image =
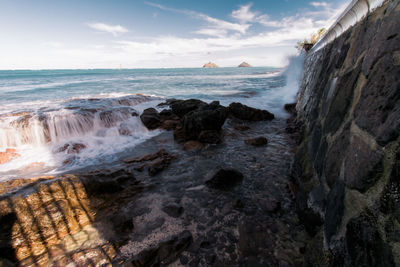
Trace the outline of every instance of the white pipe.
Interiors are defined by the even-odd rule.
[[[334,40],[344,32],[351,27],[361,20],[367,15],[375,9],[383,4],[387,0],[353,0],[349,5],[333,24],[323,36],[313,47],[310,52],[312,53],[322,48],[327,44]]]

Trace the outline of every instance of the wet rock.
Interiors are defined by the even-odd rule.
[[[245,125],[235,125],[234,128],[235,130],[242,131],[246,131],[250,129],[250,127]]]
[[[20,172],[22,174],[24,174],[34,172],[38,172],[43,170],[45,163],[43,162],[35,162],[31,163],[27,166],[23,168]]]
[[[161,119],[160,115],[156,109],[152,108],[148,108],[147,110],[146,108],[140,116],[140,118],[143,124],[150,130],[151,130],[155,129],[159,127],[161,123]]]
[[[13,159],[20,157],[20,154],[16,153],[16,150],[14,149],[7,148],[5,152],[0,152],[0,164],[3,164],[8,162],[12,160]]]
[[[191,151],[195,151],[200,149],[204,147],[204,146],[201,142],[197,141],[195,141],[191,140],[193,141],[188,141],[184,143],[183,148],[184,150]]]
[[[262,137],[258,137],[245,140],[245,143],[249,145],[256,146],[265,146],[268,142],[267,138],[260,136]]]
[[[175,129],[180,123],[180,121],[178,120],[165,120],[164,122],[163,120],[160,126],[161,129],[168,130],[168,131],[171,130]]]
[[[10,123],[10,126],[13,126],[15,128],[21,128],[23,129],[29,127],[30,121],[30,120],[32,117],[31,113],[26,115],[24,115],[15,120]]]
[[[176,102],[182,101],[183,100],[178,100],[173,98],[171,99],[166,99],[166,101],[161,103],[156,106],[161,107],[169,106]]]
[[[229,109],[229,113],[233,115],[235,117],[244,120],[255,121],[270,120],[274,119],[274,115],[266,110],[262,110],[254,108],[249,107],[240,103],[234,102],[236,103],[231,103],[228,108]]]
[[[230,169],[226,168],[224,169],[220,169],[215,172],[210,179],[206,181],[206,185],[211,188],[222,190],[228,190],[241,183],[243,179],[243,174],[238,171],[234,169]]]
[[[188,100],[179,100],[172,102],[170,106],[172,110],[172,112],[181,118],[185,115],[191,111],[195,110],[207,105],[208,104],[200,100],[194,99],[190,99]]]
[[[214,131],[219,132],[226,119],[228,114],[226,108],[220,105],[218,101],[215,101],[210,104],[203,105],[195,110],[188,113],[184,116],[183,121],[183,125],[186,135],[188,139],[195,140],[199,138],[199,134],[203,131]],[[212,142],[212,138],[208,140],[207,138],[205,139]]]
[[[296,111],[296,107],[297,103],[291,103],[289,104],[290,103],[284,105],[284,110],[291,114],[295,114],[297,113]]]
[[[68,143],[61,147],[56,150],[56,152],[64,152],[67,154],[79,154],[82,150],[86,148],[86,145],[81,143]]]
[[[157,174],[163,170],[170,165],[170,164],[175,158],[176,157],[169,154],[164,154],[162,157],[157,159],[153,162],[149,164],[148,172],[150,176],[153,176]]]
[[[126,123],[121,123],[118,129],[119,134],[122,135],[127,136],[131,135],[131,131],[129,127]]]
[[[172,203],[165,203],[162,208],[162,212],[163,211],[168,214],[168,215],[172,217],[177,218],[181,216],[184,210],[184,208],[178,204],[174,202],[170,202]]]
[[[222,139],[219,132],[214,130],[204,130],[206,131],[201,131],[198,137],[198,139],[201,143],[218,144],[222,142]]]
[[[183,251],[187,249],[193,241],[192,236],[190,232],[186,230],[177,235],[172,236],[165,240],[160,242],[157,246],[147,250],[143,251],[133,258],[131,261],[134,266],[156,266],[163,265],[171,263],[177,259]]]

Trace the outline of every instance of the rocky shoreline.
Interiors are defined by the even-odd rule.
[[[290,169],[295,143],[287,132],[285,119],[276,118],[269,112],[248,107],[239,103],[233,103],[228,107],[221,106],[218,102],[206,103],[199,100],[185,100],[168,100],[160,105],[165,108],[160,112],[153,108],[144,110],[140,117],[143,123],[150,129],[160,128],[168,130],[138,146],[135,153],[112,168],[76,172],[55,177],[42,177],[9,181],[1,184],[0,206],[1,222],[0,257],[3,264],[26,266],[66,265],[71,264],[78,266],[103,266],[108,264],[132,266],[150,266],[171,264],[175,266],[216,266],[235,265],[254,266],[277,265],[302,265],[306,234],[296,215],[293,200],[293,186],[290,181]]]

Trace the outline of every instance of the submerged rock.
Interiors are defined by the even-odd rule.
[[[143,251],[133,258],[130,262],[135,266],[158,266],[168,264],[174,262],[179,256],[182,252],[188,248],[193,241],[192,234],[186,230],[178,234],[170,237],[161,242],[155,247]]]
[[[230,114],[237,118],[244,120],[255,121],[270,120],[274,119],[274,115],[266,110],[262,110],[254,108],[249,107],[240,103],[234,102],[229,105],[229,110]]]
[[[230,169],[226,168],[227,169],[220,169],[215,172],[209,180],[206,181],[206,185],[211,188],[223,190],[228,190],[241,183],[243,179],[243,174],[240,172],[234,169]]]
[[[16,153],[16,151],[15,149],[11,149],[7,148],[5,152],[0,152],[0,164],[3,164],[8,162],[15,158],[21,157],[20,156],[20,154]]]
[[[267,144],[268,142],[267,138],[260,136],[262,137],[258,137],[245,140],[245,143],[249,145],[256,146],[263,146]]]
[[[162,212],[163,211],[167,214],[172,217],[177,218],[181,216],[184,210],[184,208],[178,204],[174,202],[170,202],[172,203],[165,203],[162,208]]]

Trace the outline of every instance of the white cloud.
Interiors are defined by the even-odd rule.
[[[111,25],[103,23],[98,22],[96,23],[87,23],[87,26],[96,30],[99,31],[113,34],[114,36],[118,36],[117,35],[129,32],[128,29],[127,29],[120,25]]]
[[[206,24],[202,27],[194,28],[191,33],[199,34],[195,37],[161,36],[131,36],[127,34],[125,40],[104,40],[98,43],[79,43],[67,42],[58,47],[54,42],[46,42],[36,48],[31,46],[27,49],[22,43],[16,46],[15,42],[6,49],[0,50],[0,68],[110,68],[119,67],[120,63],[124,68],[151,67],[200,67],[207,61],[211,60],[222,66],[234,66],[245,60],[254,65],[284,66],[287,53],[296,53],[295,45],[297,41],[305,38],[322,27],[329,27],[345,6],[341,6],[337,8],[326,6],[316,9],[303,9],[297,14],[276,19],[269,15],[255,10],[251,4],[241,6],[229,13],[235,22],[214,18],[205,14],[189,10],[174,9],[152,3],[146,3],[162,10],[185,15],[202,21]],[[114,26],[96,22],[102,26],[91,27],[117,36],[118,35],[129,31],[118,25]],[[263,31],[256,33],[247,29],[255,24],[265,27]]]
[[[311,6],[318,7],[327,7],[328,5],[328,3],[326,2],[311,2],[309,3]]]
[[[241,7],[237,10],[232,11],[232,12],[231,16],[235,19],[236,19],[242,23],[251,22],[253,22],[257,15],[257,14],[249,10],[251,9],[252,3],[248,3],[250,4],[239,6]]]
[[[181,9],[170,8],[162,5],[150,2],[145,2],[146,4],[157,8],[163,10],[178,13],[184,14],[191,17],[202,20],[210,24],[205,28],[198,31],[201,34],[211,33],[210,36],[215,36],[216,31],[219,33],[231,31],[238,32],[242,34],[246,33],[247,29],[252,25],[246,24],[234,23],[219,19],[215,18],[199,12],[189,10]]]

